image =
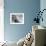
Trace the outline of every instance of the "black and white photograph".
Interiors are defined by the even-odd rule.
[[[24,13],[10,13],[10,24],[24,24]]]

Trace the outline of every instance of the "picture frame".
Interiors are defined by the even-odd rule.
[[[24,24],[24,13],[10,13],[10,24]]]

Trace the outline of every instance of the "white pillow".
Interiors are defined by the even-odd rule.
[[[23,46],[25,38],[25,37],[21,39],[17,42],[17,46]]]

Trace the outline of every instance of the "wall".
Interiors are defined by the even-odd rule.
[[[25,36],[30,30],[31,32],[32,24],[32,20],[35,19],[33,18],[37,16],[35,13],[39,11],[40,7],[40,0],[4,0],[4,30],[5,40],[10,41],[17,41],[21,38]],[[10,13],[13,13],[11,12],[18,13],[24,13],[24,24],[16,25],[17,24],[14,25],[10,24]]]
[[[41,11],[44,9],[46,9],[46,0],[40,0],[40,7]],[[46,19],[45,21],[46,17],[46,11],[44,11],[42,17],[43,17],[43,21],[44,22],[40,21],[40,25],[45,26],[46,28]]]

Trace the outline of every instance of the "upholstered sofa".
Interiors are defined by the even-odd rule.
[[[32,33],[34,37],[34,39],[31,45],[32,46],[46,46],[46,28],[45,28],[42,26],[38,25],[34,25],[33,27],[32,25]]]
[[[34,43],[33,41],[32,46],[46,46],[46,28],[42,27],[44,26],[35,25],[33,26],[32,27],[32,33],[34,36]]]

